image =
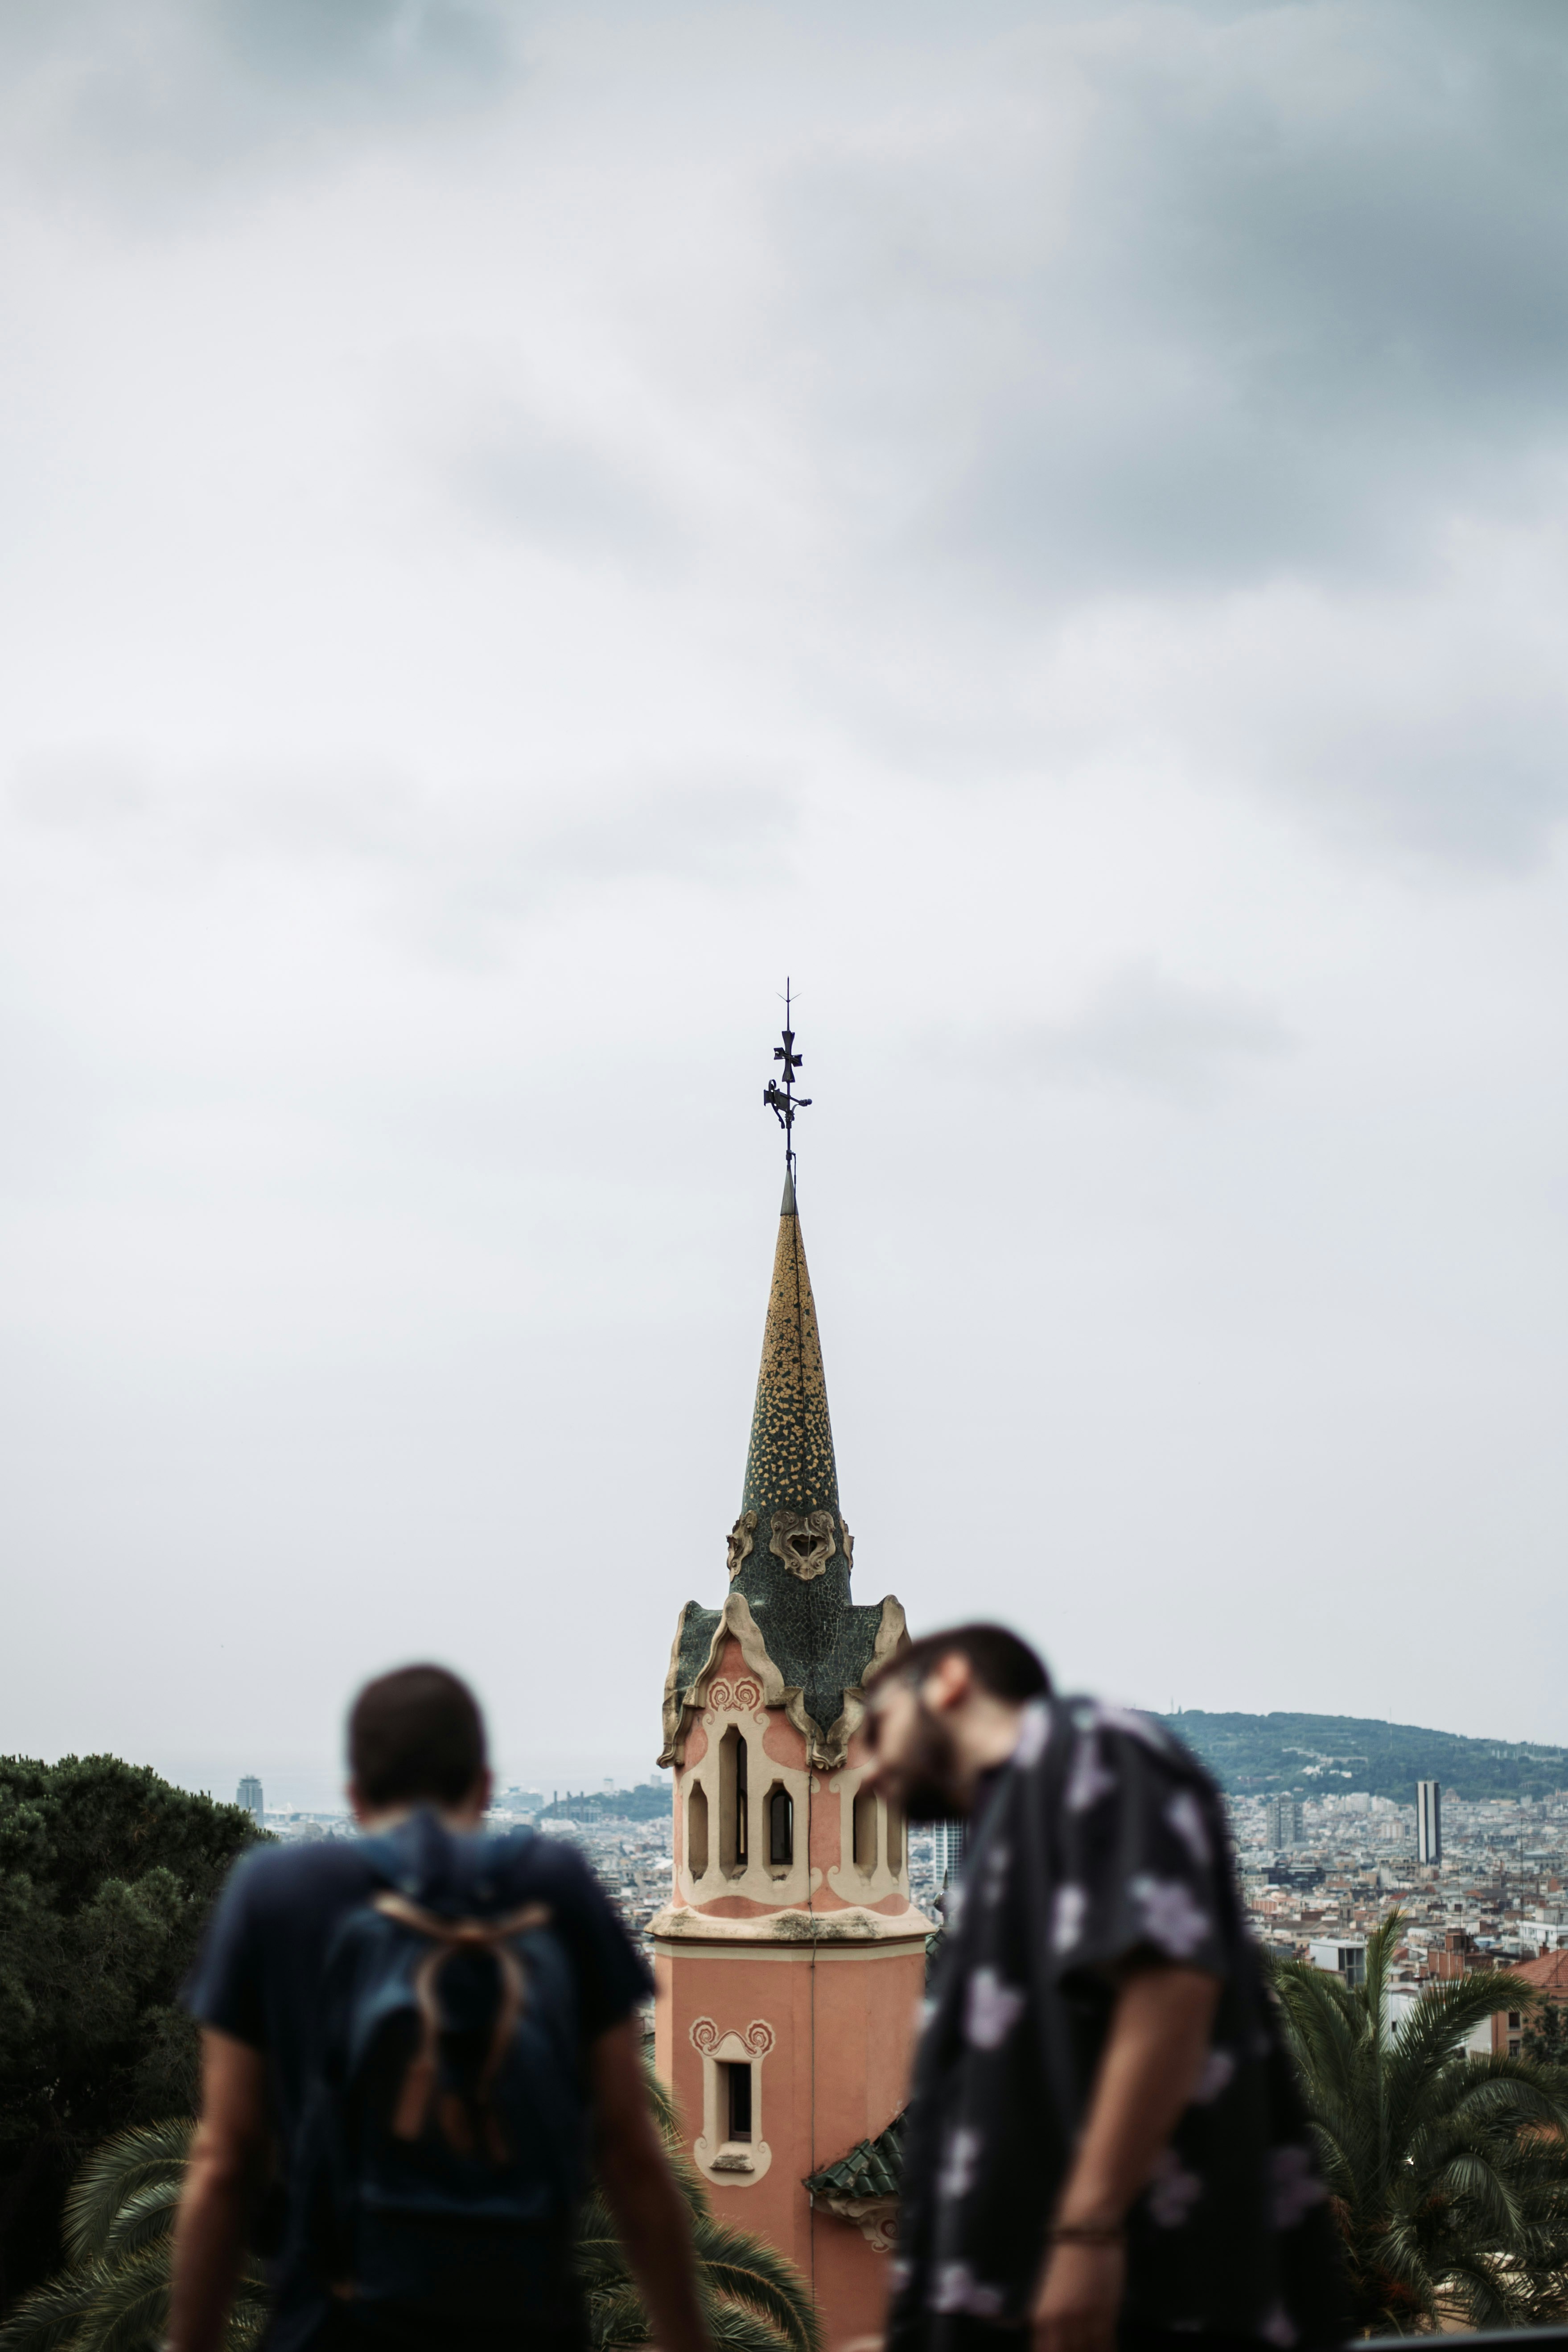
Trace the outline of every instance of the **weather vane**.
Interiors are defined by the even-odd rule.
[[[774,1112],[786,1140],[786,1167],[793,1182],[795,1157],[793,1143],[793,1129],[796,1112],[810,1106],[811,1098],[794,1095],[795,1073],[803,1066],[804,1056],[795,1050],[795,1034],[792,1025],[790,982],[786,978],[785,1005],[786,1015],[782,1045],[773,1048],[773,1059],[784,1065],[784,1082],[782,1089],[776,1079],[771,1079],[763,1094],[764,1105]]]

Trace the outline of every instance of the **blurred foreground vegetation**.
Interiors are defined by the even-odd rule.
[[[234,1858],[258,1835],[248,1813],[174,1788],[153,1772],[104,1756],[46,1763],[0,1758],[0,2311],[59,2262],[61,2212],[68,2188],[88,2152],[111,2134],[195,2104],[197,2036],[175,2001],[212,1902]]]
[[[66,2264],[56,2276],[26,2295],[0,2333],[0,2352],[155,2352],[167,2321],[174,2223],[194,2123],[185,2116],[118,2134],[90,2157],[71,2189],[65,2217]],[[806,2283],[792,2264],[763,2241],[713,2218],[699,2179],[683,2157],[674,2112],[650,2068],[647,2081],[670,2160],[689,2206],[701,2304],[714,2352],[822,2352],[820,2331]],[[605,2201],[595,2189],[585,2201],[577,2236],[576,2268],[585,2304],[589,2352],[614,2352],[647,2344],[650,2326]],[[246,2265],[225,2338],[225,2352],[250,2352],[266,2329],[267,2298],[259,2266]]]

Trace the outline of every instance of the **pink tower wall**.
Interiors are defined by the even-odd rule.
[[[796,2263],[811,2283],[830,2348],[879,2331],[886,2302],[888,2255],[855,2221],[812,2204],[803,2179],[883,2130],[902,2107],[924,1979],[925,1919],[909,1906],[907,1864],[893,1873],[883,1844],[876,1877],[862,1881],[845,1852],[847,1811],[864,1759],[855,1741],[840,1771],[807,1770],[805,1739],[780,1708],[765,1709],[732,1640],[710,1688],[718,1704],[690,1727],[674,1791],[675,1874],[671,1906],[656,1923],[656,2065],[675,2097],[685,2137],[717,2214],[769,2240]],[[715,1869],[695,1883],[687,1869],[684,1833],[688,1794],[722,1733],[731,1719],[741,1723],[750,1746],[753,1856],[760,1851],[762,1800],[774,1772],[787,1772],[795,1798],[795,1850],[808,1861],[782,1902],[748,1870],[749,1892],[740,1893]],[[762,2048],[755,2138],[769,2153],[760,2178],[718,2177],[696,2154],[704,2132],[705,2048]]]

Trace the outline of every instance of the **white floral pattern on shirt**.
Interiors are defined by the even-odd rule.
[[[1213,1860],[1210,1842],[1196,1798],[1190,1790],[1181,1789],[1173,1795],[1164,1808],[1165,1819],[1201,1868],[1205,1868]]]
[[[1211,1937],[1213,1924],[1206,1913],[1198,1906],[1184,1883],[1142,1874],[1129,1882],[1129,1889],[1139,1907],[1145,1934],[1157,1948],[1173,1958],[1185,1959]]]
[[[1057,1954],[1063,1955],[1072,1950],[1080,1939],[1089,1904],[1088,1891],[1083,1885],[1070,1883],[1058,1887],[1053,1898],[1051,1929],[1052,1947]]]
[[[939,2314],[965,2314],[987,2319],[1001,2315],[1005,2299],[1002,2288],[976,2280],[969,2264],[961,2261],[942,2263],[935,2273],[930,2301],[931,2309]]]
[[[1146,2196],[1149,2212],[1155,2224],[1162,2229],[1174,2229],[1184,2224],[1204,2189],[1201,2177],[1184,2168],[1174,2150],[1167,2146],[1158,2160]]]
[[[994,1904],[1001,1899],[1005,1889],[1011,1861],[1011,1851],[1005,1843],[998,1840],[985,1855],[984,1884],[981,1899],[989,1904]]]
[[[1026,1767],[1035,1764],[1045,1752],[1050,1731],[1050,1717],[1045,1704],[1036,1701],[1025,1710],[1012,1759],[1014,1765]]]
[[[1106,1768],[1101,1757],[1099,1739],[1090,1732],[1079,1737],[1075,1745],[1073,1764],[1067,1789],[1065,1801],[1068,1811],[1074,1812],[1087,1811],[1116,1788],[1116,1775]]]
[[[1323,2200],[1328,2191],[1316,2172],[1311,2153],[1306,2146],[1288,2144],[1275,2147],[1268,2156],[1273,2225],[1280,2231],[1296,2227],[1309,2211]]]
[[[1025,2008],[1026,1995],[1022,1989],[1006,1985],[994,1968],[984,1967],[975,1970],[968,1984],[964,2024],[965,2038],[973,2047],[992,2051],[1001,2046],[1015,2027]]]
[[[952,2202],[962,2200],[973,2186],[984,2144],[983,2136],[975,2128],[961,2126],[953,2131],[948,2141],[943,2167],[938,2180],[938,2195]]]
[[[1236,2074],[1238,2061],[1229,2051],[1218,2048],[1209,2051],[1204,2070],[1193,2096],[1193,2105],[1205,2105],[1211,2104],[1220,2096]]]

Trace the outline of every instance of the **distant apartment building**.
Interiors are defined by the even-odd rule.
[[[264,1827],[264,1804],[262,1785],[258,1778],[246,1775],[239,1780],[236,1801],[240,1808],[250,1812],[258,1827]]]
[[[932,1842],[934,1874],[939,1887],[945,1885],[957,1875],[967,1843],[968,1824],[963,1821],[938,1822],[932,1827]]]
[[[1442,1860],[1440,1783],[1435,1780],[1417,1781],[1416,1818],[1417,1863],[1422,1865],[1437,1865]]]
[[[1278,1850],[1299,1845],[1304,1842],[1304,1811],[1302,1800],[1287,1795],[1280,1795],[1268,1801],[1265,1816],[1265,1842]]]
[[[1364,1937],[1314,1940],[1309,1943],[1309,1958],[1313,1967],[1331,1973],[1339,1973],[1350,1985],[1363,1985],[1366,1978],[1366,1946]]]

